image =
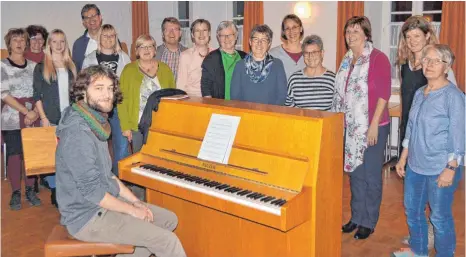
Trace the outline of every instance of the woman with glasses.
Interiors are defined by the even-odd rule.
[[[29,36],[29,46],[27,50],[25,51],[24,56],[26,59],[39,63],[44,59],[44,44],[47,40],[48,34],[47,30],[42,26],[36,25],[31,25],[26,28]]]
[[[270,50],[270,54],[275,57],[280,59],[284,64],[287,80],[295,71],[302,70],[305,66],[304,59],[302,54],[301,45],[300,41],[301,41],[304,35],[304,31],[303,27],[302,22],[299,17],[293,14],[289,14],[284,17],[281,24],[281,37],[283,44],[275,47]]]
[[[201,93],[203,97],[207,97],[230,100],[231,98],[230,89],[232,74],[237,62],[244,58],[246,54],[245,52],[235,49],[238,36],[238,30],[235,24],[231,21],[223,21],[217,26],[216,34],[220,47],[217,49],[209,53],[202,62],[201,89]]]
[[[76,76],[76,68],[71,58],[71,54],[65,34],[62,30],[56,29],[51,32],[46,44],[45,55],[43,63],[39,63],[34,70],[34,81],[33,83],[35,104],[37,108],[41,121],[42,127],[57,126],[61,117],[61,113],[66,107],[70,106],[70,88]],[[51,190],[51,204],[58,208],[58,204],[56,198],[56,186],[55,175],[51,175],[44,178]]]
[[[209,47],[211,28],[210,22],[204,19],[197,19],[192,23],[190,28],[191,32],[191,37],[194,44],[192,48],[188,49],[181,53],[179,63],[176,84],[177,82],[177,88],[185,91],[190,96],[202,97],[201,88],[201,82],[202,70],[201,66],[204,59],[212,49]]]
[[[85,57],[82,67],[84,69],[93,65],[101,65],[109,68],[119,77],[120,77],[124,67],[131,61],[128,55],[121,50],[118,38],[118,34],[113,26],[109,24],[104,24],[101,29],[98,36],[98,48]],[[128,148],[128,143],[126,139],[122,134],[119,118],[116,105],[113,110],[109,115],[109,121],[112,133],[113,160],[112,169],[114,174],[118,177],[118,161],[129,155]]]
[[[316,35],[312,35],[305,38],[302,45],[302,50],[306,67],[302,70],[297,71],[291,75],[288,81],[288,92],[285,104],[285,106],[329,111],[331,107],[333,98],[335,81],[335,73],[322,66],[324,55],[324,49],[322,39]]]
[[[401,141],[405,136],[406,127],[408,122],[409,114],[415,93],[418,89],[427,84],[427,80],[422,71],[422,64],[421,60],[422,50],[429,45],[439,43],[432,25],[422,16],[412,16],[406,20],[401,29],[399,37],[398,54],[398,65],[400,66],[401,102],[402,113],[400,125],[400,137]],[[433,248],[434,244],[434,236],[432,223],[428,222],[429,231],[428,236],[429,243],[428,244],[429,249]],[[448,72],[447,79],[456,84],[455,77],[451,68]],[[403,239],[403,243],[409,244],[409,235]],[[400,155],[403,149],[400,147]]]
[[[125,66],[120,77],[120,81],[121,91],[124,97],[122,103],[117,106],[122,133],[132,145],[133,153],[139,152],[143,144],[143,138],[138,129],[138,125],[148,99],[151,94],[158,90],[166,88],[176,88],[173,74],[168,65],[160,61],[155,60],[156,50],[156,43],[152,36],[146,34],[138,37],[135,43],[136,55],[137,60]]]
[[[403,143],[404,148],[396,168],[398,175],[404,178],[404,204],[410,236],[409,243],[411,247],[392,254],[396,257],[406,257],[410,256],[423,257],[428,257],[428,228],[425,213],[426,204],[429,204],[431,210],[430,220],[435,228],[434,232],[436,256],[454,256],[456,245],[455,227],[452,212],[453,195],[457,188],[462,176],[459,166],[463,163],[465,151],[465,95],[446,77],[455,58],[449,47],[445,45],[436,44],[425,47],[420,58],[423,73],[428,83],[416,91],[413,99]]]
[[[278,105],[284,105],[287,93],[287,83],[285,71],[281,60],[273,57],[268,53],[272,41],[273,33],[267,25],[256,25],[251,32],[249,40],[251,51],[243,60],[239,61],[234,70],[231,85],[231,99],[265,104]]]
[[[336,77],[335,92],[332,108],[333,112],[344,112],[345,118],[344,172],[348,172],[350,178],[351,198],[351,218],[349,222],[342,226],[342,233],[350,233],[357,229],[354,239],[366,239],[373,233],[378,221],[382,196],[382,169],[384,157],[384,151],[389,131],[389,115],[387,106],[391,93],[391,65],[386,55],[372,45],[371,23],[366,16],[354,16],[347,21],[344,28],[345,45],[348,50],[342,61]]]

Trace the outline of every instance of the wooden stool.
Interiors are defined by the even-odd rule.
[[[64,257],[87,256],[109,255],[120,254],[129,254],[134,252],[134,246],[113,244],[107,243],[103,243],[85,242],[74,239],[68,233],[65,227],[60,225],[56,225],[49,236],[45,245],[45,257]]]

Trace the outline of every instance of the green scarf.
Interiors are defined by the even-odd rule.
[[[221,50],[222,59],[223,67],[224,65],[225,77],[225,98],[226,100],[230,100],[230,95],[231,81],[234,69],[237,62],[241,60],[241,57],[237,51],[232,55],[225,52]]]
[[[84,118],[89,125],[92,131],[100,141],[107,141],[111,133],[111,129],[110,125],[108,121],[108,114],[99,112],[90,107],[83,101],[79,101],[72,104],[72,108],[77,111],[82,118]]]

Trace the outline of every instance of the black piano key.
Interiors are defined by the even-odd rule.
[[[283,199],[277,199],[273,201],[272,200],[271,204],[278,205],[276,204],[282,200]]]
[[[284,205],[287,201],[286,200],[282,200],[278,205],[280,206]]]
[[[275,198],[271,196],[267,196],[269,197],[266,197],[260,200],[266,203],[267,202],[274,200]]]
[[[225,185],[222,185],[218,187],[215,187],[220,190],[224,190],[230,187],[231,186],[227,184],[223,184]]]
[[[252,192],[252,191],[246,189],[237,193],[238,195],[243,196],[248,194]]]
[[[264,195],[265,197],[265,195],[258,193],[257,195],[253,197],[253,199],[257,199],[256,200],[263,197]]]
[[[247,198],[252,198],[258,194],[259,193],[253,192],[249,194],[248,193]]]
[[[243,189],[239,188],[235,188],[229,191],[232,193],[235,193]]]

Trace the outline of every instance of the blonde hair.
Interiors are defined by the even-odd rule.
[[[119,42],[118,35],[115,29],[112,25],[108,24],[104,24],[99,31],[98,33],[97,40],[98,38],[97,51],[99,54],[101,50],[101,46],[100,42],[101,36],[104,31],[110,31],[114,33],[115,33],[115,43],[113,47],[114,53],[115,55],[121,52],[121,48]]]
[[[141,35],[136,39],[135,44],[136,58],[139,59],[140,57],[138,53],[138,50],[140,46],[142,46],[145,41],[152,41],[152,45],[154,46],[154,50],[156,50],[156,42],[154,38],[150,35],[148,34],[144,34],[142,35]]]
[[[59,29],[55,29],[50,32],[50,35],[47,40],[46,47],[44,53],[45,53],[43,63],[43,77],[46,82],[50,84],[51,80],[57,81],[57,71],[53,63],[52,56],[51,42],[54,35],[63,35],[65,43],[65,48],[62,54],[62,57],[64,61],[65,66],[67,69],[72,71],[73,75],[73,79],[75,79],[77,75],[76,67],[74,63],[71,58],[71,53],[69,49],[69,45],[65,33]]]
[[[410,61],[414,62],[414,55],[409,49],[407,45],[406,38],[406,34],[410,31],[414,29],[418,29],[422,31],[424,35],[431,34],[427,41],[426,45],[438,44],[438,40],[436,36],[432,26],[430,22],[426,20],[423,16],[417,15],[412,16],[406,20],[401,29],[399,36],[398,50],[397,63],[398,65],[402,65]]]

